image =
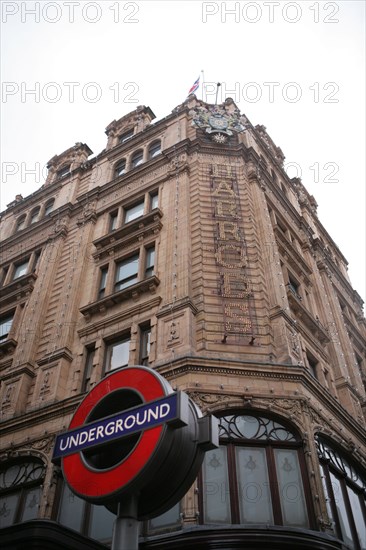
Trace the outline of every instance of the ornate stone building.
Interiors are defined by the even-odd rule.
[[[366,333],[361,299],[349,283],[346,260],[316,216],[317,203],[298,178],[289,179],[283,168],[284,155],[262,126],[253,126],[229,98],[220,106],[207,105],[192,96],[157,123],[150,108],[141,107],[108,125],[106,148],[95,157],[87,145],[79,143],[48,161],[48,176],[42,188],[25,198],[18,196],[1,215],[2,254],[1,273],[0,405],[1,409],[0,518],[4,548],[102,548],[110,543],[113,517],[105,508],[85,503],[71,493],[51,459],[55,436],[67,427],[75,409],[85,395],[108,371],[125,365],[142,364],[157,370],[176,388],[187,392],[203,411],[220,417],[220,448],[207,452],[200,476],[181,502],[163,516],[142,523],[140,549],[270,548],[275,549],[366,549],[365,349]]]

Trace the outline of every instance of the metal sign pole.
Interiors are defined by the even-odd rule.
[[[111,550],[138,550],[139,522],[137,519],[138,497],[137,495],[126,496],[126,498],[118,504],[118,512],[114,524],[113,530]]]

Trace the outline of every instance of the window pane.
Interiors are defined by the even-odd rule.
[[[40,495],[41,491],[40,487],[36,487],[38,488],[31,489],[26,493],[25,502],[22,517],[22,521],[30,520],[37,518],[38,514],[38,509],[40,501]]]
[[[149,158],[153,158],[161,153],[161,143],[159,142],[155,142],[157,143],[152,144],[149,149]]]
[[[274,449],[277,475],[283,520],[284,525],[298,526],[303,527],[308,527],[308,521],[305,502],[304,493],[300,471],[298,460],[297,451],[293,450],[284,450]]]
[[[150,520],[149,525],[150,529],[157,529],[175,525],[180,524],[180,503],[177,503],[176,505],[163,514],[157,517]]]
[[[123,175],[126,171],[126,161],[124,160],[120,162],[119,162],[116,167],[116,176],[118,176]]]
[[[15,517],[15,513],[19,497],[19,493],[15,494],[4,496],[0,498],[0,528],[6,527],[13,524]]]
[[[82,519],[85,504],[84,501],[72,493],[68,486],[64,483],[62,499],[61,501],[59,515],[59,522],[65,526],[80,532],[81,531]]]
[[[337,478],[330,472],[330,477],[334,495],[335,504],[338,514],[343,540],[353,548],[354,548],[351,530],[345,504],[341,486],[340,480]]]
[[[107,280],[108,271],[108,267],[101,269],[100,280],[100,284],[99,288],[98,297],[100,299],[104,297]]]
[[[349,498],[353,516],[354,521],[356,526],[356,530],[358,535],[361,548],[361,550],[366,550],[366,525],[361,506],[360,498],[362,498],[361,494],[360,496],[353,491],[351,487],[347,486],[347,490]]]
[[[9,316],[8,316],[0,321],[0,341],[7,339],[9,332],[10,332],[13,320],[13,314]]]
[[[38,219],[40,209],[39,208],[35,210],[31,213],[30,225],[31,224],[32,224],[39,220]]]
[[[226,447],[220,447],[206,453],[203,465],[203,488],[204,514],[204,523],[231,523],[229,483],[227,461],[227,451]]]
[[[138,266],[138,260],[140,256],[136,255],[132,257],[118,264],[117,263],[116,275],[116,279],[115,290],[117,291],[127,287],[137,282]]]
[[[142,216],[144,213],[144,202],[142,202],[132,207],[125,210],[125,223],[127,223],[137,218]]]
[[[15,266],[15,268],[14,272],[13,279],[16,279],[26,274],[28,269],[28,264],[29,260]]]
[[[122,143],[133,137],[134,133],[134,129],[131,129],[121,135],[119,138],[120,143]]]
[[[130,340],[129,339],[113,344],[109,345],[109,357],[108,361],[107,370],[112,370],[124,366],[128,366],[129,356],[129,348]]]
[[[158,208],[158,194],[155,194],[151,196],[151,210]]]
[[[91,508],[90,528],[90,532],[89,536],[97,540],[109,540],[112,538],[113,524],[116,516],[105,507],[104,506],[92,505]]]
[[[247,448],[236,447],[237,471],[239,489],[240,523],[273,523],[272,507],[265,449],[255,448]]]
[[[117,226],[118,212],[115,212],[110,214],[110,219],[109,230],[111,231],[115,230]]]
[[[17,221],[16,231],[22,230],[25,226],[26,217],[25,216],[21,218]]]
[[[155,252],[155,248],[148,248],[146,252],[146,262],[145,277],[149,277],[153,275],[154,273]]]
[[[133,168],[138,166],[142,163],[143,159],[143,152],[141,151],[133,155],[131,163],[131,165]]]
[[[140,364],[143,365],[147,366],[148,364],[150,350],[151,330],[152,329],[148,328],[141,331],[140,353]]]
[[[49,214],[53,209],[54,203],[54,201],[50,201],[50,202],[46,204],[44,214],[45,216]]]
[[[90,389],[90,381],[93,367],[93,363],[95,355],[95,348],[91,348],[87,349],[87,354],[85,364],[84,378],[83,382],[82,391],[89,391]]]

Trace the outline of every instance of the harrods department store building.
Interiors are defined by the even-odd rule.
[[[253,126],[229,98],[221,106],[205,104],[193,95],[158,122],[150,108],[143,106],[106,126],[106,148],[95,157],[85,143],[78,143],[49,161],[47,179],[40,189],[24,199],[20,194],[1,215],[2,256],[1,263],[0,410],[0,524],[3,549],[101,549],[110,545],[114,515],[105,508],[85,502],[73,494],[51,459],[56,435],[66,429],[79,402],[110,371],[126,365],[145,365],[161,373],[175,389],[186,391],[204,414],[211,413],[220,419],[220,447],[207,452],[199,476],[184,498],[164,515],[141,522],[140,549],[228,549],[305,550],[366,549],[366,355],[366,330],[361,298],[349,283],[346,260],[317,217],[317,203],[298,178],[289,179],[283,167],[284,155],[261,125]]]

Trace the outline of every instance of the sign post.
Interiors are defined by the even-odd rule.
[[[193,401],[183,392],[174,392],[168,382],[155,371],[146,367],[133,366],[115,370],[96,385],[83,400],[74,414],[67,432],[59,434],[56,438],[52,462],[61,463],[65,479],[72,491],[83,499],[96,504],[104,504],[108,509],[117,514],[113,531],[112,550],[138,550],[138,521],[158,516],[168,510],[182,498],[192,484],[202,463],[205,451],[218,446],[218,420],[211,416],[204,417]]]

